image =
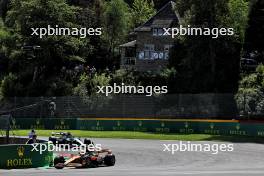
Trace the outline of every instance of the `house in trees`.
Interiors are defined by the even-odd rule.
[[[179,22],[179,17],[175,10],[175,4],[172,0],[166,4],[152,17],[146,22],[142,25],[138,27],[134,30],[136,36],[135,38],[136,40],[120,45],[121,57],[121,63],[120,67],[124,69],[131,69],[142,72],[147,71],[158,72],[164,68],[168,65],[168,61],[170,49],[173,45],[174,41],[171,37],[172,36],[164,35],[163,36],[164,32],[163,28],[167,28],[176,27]]]

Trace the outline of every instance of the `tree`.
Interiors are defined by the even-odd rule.
[[[231,20],[230,23],[237,33],[238,37],[238,38],[243,45],[245,38],[246,27],[247,28],[248,26],[249,6],[249,4],[247,0],[230,0],[229,2],[230,20]]]
[[[109,75],[107,75],[104,73],[100,74],[96,73],[93,75],[82,74],[80,78],[79,83],[74,89],[74,94],[80,96],[85,96],[87,97],[92,95],[96,95],[96,93],[98,90],[98,86],[107,86],[111,83],[110,82],[111,79]]]
[[[216,39],[213,39],[212,36],[189,36],[187,35],[179,37],[170,57],[170,65],[176,68],[179,77],[176,84],[180,85],[179,86],[178,90],[182,92],[202,93],[203,92],[226,93],[232,93],[237,91],[239,75],[239,67],[240,53],[242,48],[243,36],[243,31],[245,28],[245,23],[247,16],[248,8],[244,0],[241,6],[239,5],[237,0],[217,0],[213,1],[209,0],[180,0],[176,7],[182,18],[180,23],[184,26],[190,25],[191,27],[210,28],[229,28],[231,27],[235,29],[235,35],[231,36],[220,36]],[[235,24],[234,22],[238,16],[242,17]]]
[[[109,58],[107,57],[109,53],[108,49],[108,44],[101,35],[97,35],[99,36],[94,36],[89,39],[90,40],[89,44],[91,49],[91,51],[87,57],[90,59],[87,59],[87,64],[90,65],[95,66],[97,69],[102,70],[106,68],[107,67],[111,68],[112,63],[110,61],[109,63]],[[91,0],[93,1],[89,1],[89,4],[81,10],[80,16],[79,18],[82,25],[83,26],[89,27],[100,28],[104,26],[104,16],[106,3],[102,0]],[[107,32],[109,31],[104,31]]]
[[[10,73],[8,75],[4,77],[4,78],[1,82],[1,86],[0,88],[1,92],[0,94],[4,97],[13,97],[11,96],[18,95],[16,96],[22,95],[23,89],[21,83],[18,82],[18,78],[14,74]]]
[[[159,9],[163,7],[164,5],[170,1],[172,0],[152,0],[154,5],[155,10],[156,9]],[[133,4],[135,0],[124,0],[132,9]]]
[[[264,66],[260,65],[256,70],[256,73],[254,73],[247,75],[243,77],[239,84],[239,89],[237,94],[236,95],[236,100],[240,113],[246,115],[256,115],[260,114],[260,115],[264,113]]]
[[[17,75],[23,86],[25,86],[25,95],[44,95],[48,92],[51,92],[47,89],[54,89],[53,85],[57,84],[57,79],[60,73],[61,68],[66,65],[66,66],[73,62],[83,62],[89,50],[88,43],[89,45],[89,40],[71,36],[45,36],[42,38],[32,34],[31,28],[47,28],[48,26],[55,27],[55,26],[67,28],[79,27],[77,16],[80,9],[74,6],[70,6],[63,0],[12,0],[11,3],[10,9],[7,13],[5,24],[12,35],[13,46],[4,45],[11,51],[8,53],[9,63],[9,71]],[[20,48],[31,46],[31,51],[25,51]],[[39,46],[41,50],[34,50],[35,46]],[[62,87],[61,86],[55,86],[56,87]],[[31,91],[33,90],[39,90],[37,91]]]
[[[129,9],[127,4],[122,0],[112,0],[106,4],[106,10],[104,16],[105,21],[104,28],[104,37],[106,42],[109,47],[109,53],[111,53],[111,58],[113,58],[115,54],[115,50],[117,46],[123,42],[126,35],[128,31],[130,24],[130,20],[129,22],[130,16]]]
[[[156,11],[154,7],[154,4],[152,0],[134,0],[131,11],[132,25],[134,27],[136,27],[142,24],[148,20],[148,19],[154,15]]]
[[[251,9],[250,12],[249,16],[248,27],[246,30],[246,36],[245,43],[244,47],[247,52],[257,51],[262,54],[262,61],[264,64],[264,43],[263,45],[264,37],[264,32],[263,34],[264,28],[264,22],[263,24],[264,16],[264,4],[263,0],[252,0],[250,4]]]
[[[5,19],[7,11],[8,11],[8,6],[10,2],[10,0],[0,0],[0,18],[1,16],[4,20]]]

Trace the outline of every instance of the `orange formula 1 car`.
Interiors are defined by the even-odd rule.
[[[115,157],[116,156],[112,154],[111,150],[105,149],[100,150],[102,151],[92,152],[87,152],[84,154],[74,155],[70,154],[66,154],[60,155],[54,158],[54,167],[58,169],[61,169],[65,167],[87,168],[92,168],[100,166],[114,166],[116,161]]]

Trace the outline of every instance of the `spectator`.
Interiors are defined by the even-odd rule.
[[[33,144],[37,142],[37,135],[35,134],[31,137],[33,138],[31,138],[25,143],[28,144]]]
[[[36,135],[36,133],[34,129],[33,129],[29,132],[28,137],[31,138],[34,136],[32,135]]]

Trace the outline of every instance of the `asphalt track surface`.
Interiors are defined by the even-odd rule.
[[[83,169],[67,168],[60,170],[53,168],[14,169],[12,170],[0,170],[0,176],[88,176],[86,175],[95,176],[178,176],[182,175],[207,176],[264,176],[264,144],[242,143],[234,143],[234,152],[219,152],[218,154],[214,155],[209,152],[177,152],[173,155],[168,152],[163,152],[164,147],[163,144],[176,144],[180,141],[139,140],[119,139],[94,139],[94,142],[101,144],[105,147],[111,149],[116,156],[117,161],[115,166],[111,167],[104,167]],[[193,142],[196,143],[205,143],[214,144],[219,142]]]

